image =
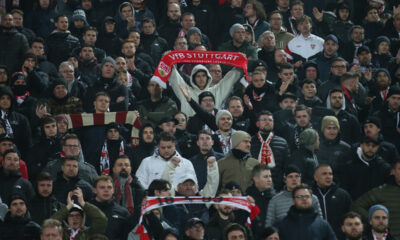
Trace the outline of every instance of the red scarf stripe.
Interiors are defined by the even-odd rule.
[[[127,111],[124,111],[120,112],[116,112],[115,122],[116,121],[118,123],[125,123],[127,115]]]
[[[75,128],[83,126],[83,120],[80,114],[70,114],[70,116],[72,124],[73,127],[71,128]]]
[[[105,115],[102,113],[94,113],[93,116],[93,121],[94,125],[99,125],[104,124],[105,120]]]

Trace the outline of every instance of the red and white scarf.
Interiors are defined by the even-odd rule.
[[[253,99],[258,102],[263,100],[264,96],[265,96],[265,92],[261,93],[263,94],[257,95],[257,94],[253,89]]]
[[[218,130],[217,135],[219,139],[221,148],[222,148],[222,152],[225,156],[230,151],[232,147],[232,143],[231,139],[232,137],[233,131],[229,133],[229,135],[225,137],[225,136],[221,134],[220,130]]]
[[[269,145],[274,136],[274,135],[271,131],[269,134],[266,140],[264,141],[262,137],[260,132],[258,132],[257,135],[258,140],[262,143],[258,158],[258,159],[261,164],[265,164],[269,167],[272,168],[276,166],[275,161],[272,149],[271,149],[270,145]]]
[[[24,95],[20,96],[15,96],[16,98],[16,100],[18,104],[22,104],[27,96],[30,96],[30,92],[28,90]]]
[[[130,143],[132,147],[139,146],[139,130],[141,126],[140,120],[137,111],[122,111],[120,112],[93,113],[71,114],[67,114],[65,115],[68,121],[68,129],[88,126],[105,125],[109,123],[114,122],[120,124],[125,124],[132,125],[131,135],[131,139]]]
[[[75,238],[83,228],[84,227],[81,227],[75,230],[71,228],[68,228],[68,232],[70,236],[69,239],[70,240],[75,240]]]
[[[134,203],[132,194],[131,187],[130,185],[133,180],[134,179],[130,176],[129,176],[123,187],[124,187],[124,195],[122,195],[121,187],[121,183],[120,178],[116,177],[115,179],[114,177],[115,187],[115,201],[120,204],[124,201],[122,200],[124,197],[126,204],[126,208],[127,206],[129,213],[130,211],[131,216],[133,216],[134,207]]]
[[[106,140],[103,145],[101,154],[100,159],[100,165],[101,175],[109,175],[110,171],[110,160],[108,151],[107,140]],[[121,140],[120,144],[119,155],[123,155],[124,153],[124,144],[122,140]]]

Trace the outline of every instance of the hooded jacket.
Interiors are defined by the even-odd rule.
[[[129,2],[124,2],[120,4],[118,8],[118,12],[114,19],[115,19],[116,25],[115,24],[116,32],[116,33],[120,38],[125,39],[127,38],[129,34],[129,30],[133,29],[138,28],[138,22],[135,22],[135,24],[132,28],[128,30],[127,28],[128,24],[128,21],[123,17],[121,12],[123,7],[129,6],[132,10],[132,17],[135,18],[135,11],[131,3]]]
[[[14,192],[18,192],[24,194],[25,198],[28,200],[32,199],[34,197],[35,193],[31,183],[27,180],[22,178],[20,172],[14,172],[6,174],[2,166],[0,169],[0,180],[1,184],[0,193],[0,198],[5,201],[7,201]]]
[[[325,138],[323,134],[321,134],[320,141],[319,149],[316,153],[318,160],[319,164],[329,164],[332,168],[334,170],[336,169],[339,162],[343,157],[347,155],[351,148],[350,145],[345,142],[341,140],[340,134],[333,140],[329,140]]]
[[[18,32],[14,27],[10,32],[6,32],[4,28],[0,26],[0,44],[1,48],[0,55],[0,64],[6,65],[9,73],[13,73],[19,70],[20,65],[23,60],[23,55],[28,51],[29,47],[28,42],[25,36]]]
[[[181,105],[181,111],[185,113],[189,117],[195,115],[195,113],[181,91],[179,85],[185,88],[189,88],[191,95],[192,99],[198,103],[198,95],[204,91],[210,91],[214,95],[215,99],[215,107],[221,110],[223,101],[228,97],[230,93],[233,89],[234,84],[239,80],[242,74],[238,69],[234,68],[225,75],[218,84],[211,87],[212,78],[208,70],[204,65],[198,64],[193,69],[191,75],[190,82],[191,86],[185,82],[175,67],[172,72],[169,78],[169,82],[175,94],[180,101]],[[204,89],[201,89],[195,84],[194,77],[199,71],[205,71],[208,81]]]
[[[1,239],[18,240],[40,240],[40,229],[41,229],[39,225],[33,221],[31,219],[29,212],[28,212],[22,217],[12,217],[9,211],[5,217],[4,223],[0,224],[0,231]]]
[[[49,61],[53,62],[57,67],[62,61],[66,61],[70,55],[73,49],[81,47],[80,46],[80,44],[79,39],[74,36],[70,33],[70,31],[63,32],[59,32],[55,29],[46,40],[46,53]]]
[[[115,33],[115,29],[113,33],[107,33],[105,29],[105,24],[108,20],[109,21],[114,19],[111,17],[106,17],[103,22],[102,24],[102,28],[99,32],[98,40],[96,42],[96,47],[97,47],[104,50],[105,51],[107,56],[118,56],[120,53],[123,40]]]

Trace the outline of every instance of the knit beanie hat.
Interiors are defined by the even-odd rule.
[[[284,173],[284,175],[285,177],[292,173],[297,173],[301,175],[301,172],[299,168],[295,165],[291,164],[292,165],[289,165],[285,168]]]
[[[307,149],[311,151],[312,150],[317,140],[317,135],[318,133],[313,129],[310,128],[305,130],[300,134],[299,140],[300,144],[304,146]]]
[[[13,201],[19,199],[23,200],[25,203],[26,205],[27,201],[26,196],[21,192],[17,191],[15,192],[9,197],[8,202],[8,206],[10,206]]]
[[[232,136],[232,148],[234,148],[238,145],[246,138],[250,138],[250,136],[247,132],[243,131],[235,131]]]
[[[19,79],[25,80],[26,83],[27,80],[24,74],[22,73],[24,72],[16,72],[12,74],[11,79],[11,87],[14,83],[14,82],[18,80]]]
[[[389,213],[388,209],[383,205],[381,204],[377,204],[375,205],[374,205],[370,207],[368,216],[368,220],[370,220],[374,212],[378,210],[382,210],[386,212],[387,216],[388,217],[389,217]]]
[[[387,95],[387,96],[386,100],[387,99],[393,95],[400,95],[400,87],[395,86],[391,86]]]
[[[72,16],[72,20],[74,21],[81,20],[86,22],[86,16],[85,12],[81,9],[78,9],[74,11]]]
[[[229,115],[232,119],[232,117],[231,113],[227,110],[219,110],[216,115],[216,124],[218,127],[218,123],[219,119],[223,116],[221,115]]]
[[[68,120],[65,114],[59,114],[55,116],[54,117],[57,122],[63,122],[68,125]]]
[[[64,85],[67,89],[67,84],[66,80],[62,77],[58,77],[54,79],[53,79],[52,83],[51,87],[52,85],[51,90],[53,91],[55,87],[59,85]]]
[[[340,130],[340,126],[338,120],[335,116],[326,116],[322,119],[321,128],[322,133],[326,127],[327,128],[330,125],[335,125],[338,129],[339,130]]]
[[[213,94],[211,92],[207,91],[204,91],[200,93],[198,97],[199,99],[199,104],[201,104],[201,103],[203,99],[203,98],[208,96],[212,98],[215,104],[215,98]]]
[[[120,131],[120,127],[117,123],[113,122],[110,123],[105,126],[105,131],[106,135],[107,133],[110,129],[116,129],[119,133]]]
[[[229,31],[231,37],[233,37],[234,33],[239,29],[241,29],[245,30],[244,26],[241,24],[237,23],[233,25],[232,25]]]
[[[200,29],[196,27],[192,27],[188,30],[187,35],[188,40],[189,38],[192,34],[197,33],[201,36],[201,34],[202,34]]]
[[[380,43],[385,42],[387,42],[389,45],[390,47],[391,42],[389,38],[385,36],[380,36],[376,38],[375,43],[375,51],[377,51],[380,44]]]
[[[364,121],[364,125],[368,123],[370,123],[374,124],[377,128],[381,128],[381,122],[379,118],[378,117],[370,116]]]
[[[108,56],[105,58],[104,58],[101,64],[101,68],[103,68],[104,64],[108,62],[112,63],[114,67],[115,71],[116,69],[116,63],[114,59],[112,57]]]

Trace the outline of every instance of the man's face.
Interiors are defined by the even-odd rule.
[[[7,72],[4,68],[0,68],[0,83],[3,87],[3,85],[5,86],[8,79]]]
[[[281,64],[287,62],[287,57],[284,51],[285,50],[280,49],[278,50],[276,50],[274,55],[274,59],[276,64]]]
[[[45,124],[44,123],[43,128],[44,132],[47,138],[48,137],[53,137],[57,135],[57,126],[56,122],[51,123]]]
[[[186,38],[177,38],[174,45],[174,50],[178,50],[176,51],[183,50],[188,50],[188,44]]]
[[[311,24],[309,21],[304,21],[300,23],[299,23],[297,27],[299,31],[303,34],[310,34],[311,32],[312,25]]]
[[[72,228],[73,229],[77,229],[81,227],[82,226],[83,218],[82,214],[78,211],[73,211],[69,213],[67,219],[68,226]]]
[[[81,3],[81,5],[82,9],[86,10],[90,10],[92,7],[92,0],[82,0]]]
[[[196,193],[196,187],[195,183],[191,180],[186,180],[185,182],[178,184],[177,189],[178,189],[178,193],[184,196],[194,196]]]
[[[280,29],[282,25],[282,16],[280,14],[276,13],[275,13],[271,15],[269,23],[270,23],[270,28],[275,31],[280,30]]]
[[[120,136],[120,132],[116,129],[114,128],[112,128],[108,130],[107,133],[107,139],[112,140],[118,140]]]
[[[74,76],[74,67],[71,65],[65,65],[61,67],[60,71],[59,71],[62,76],[68,83],[73,81],[75,77]]]
[[[199,72],[195,73],[194,77],[194,81],[197,86],[201,89],[205,88],[205,86],[206,86],[208,82],[208,78],[206,72],[202,71],[197,71]]]
[[[363,52],[360,52],[357,56],[358,59],[361,64],[363,64],[370,63],[372,59],[372,54],[366,51],[361,51]]]
[[[391,174],[394,175],[396,183],[399,185],[400,185],[400,164],[398,161],[394,166],[391,171]]]
[[[110,62],[106,62],[103,66],[101,70],[102,74],[103,77],[108,78],[112,78],[114,76],[115,72],[114,65]]]
[[[126,178],[130,175],[132,171],[130,161],[128,158],[118,158],[115,163],[113,167],[113,174],[116,176],[118,176]]]
[[[342,108],[343,102],[343,93],[341,92],[335,92],[330,95],[330,100],[332,109],[336,109],[337,110]]]
[[[292,16],[296,18],[296,19],[304,15],[304,9],[302,5],[298,4],[297,5],[293,5],[290,10]]]
[[[81,148],[80,144],[78,139],[67,139],[64,143],[64,144],[62,148],[63,152],[68,156],[78,156],[80,152]]]
[[[176,125],[176,128],[181,130],[185,130],[187,126],[187,120],[186,116],[182,113],[179,113],[175,115],[174,118],[178,121],[178,125]]]
[[[319,187],[323,189],[331,186],[333,182],[333,173],[331,167],[325,166],[327,167],[321,167],[316,171],[314,175],[314,179]]]
[[[181,23],[181,25],[186,31],[190,29],[190,28],[195,26],[195,21],[194,16],[190,15],[185,15],[182,20]]]
[[[93,191],[96,196],[96,200],[100,202],[103,202],[108,201],[112,199],[114,193],[114,189],[113,185],[111,181],[99,181],[96,186],[93,190]]]
[[[203,108],[208,112],[209,112],[213,111],[215,104],[215,103],[212,97],[211,96],[207,96],[203,98],[202,99],[200,105]]]
[[[339,130],[336,125],[328,125],[325,129],[324,127],[323,133],[324,137],[328,140],[332,140],[336,139],[337,135],[338,137]]]
[[[123,56],[125,56],[129,58],[134,56],[136,52],[136,50],[135,46],[133,42],[127,42],[123,44],[121,52],[125,55]]]
[[[251,144],[251,139],[249,137],[244,139],[234,148],[240,150],[246,153],[249,153],[250,151]]]
[[[6,14],[2,16],[2,18],[1,25],[5,28],[9,29],[15,26],[14,25],[13,15],[9,14]]]
[[[132,39],[136,48],[140,45],[140,33],[135,31],[136,32],[130,32],[129,35],[129,39]]]
[[[301,183],[301,177],[299,173],[294,172],[289,174],[285,177],[285,184],[288,190],[291,191],[297,186]]]
[[[221,66],[218,64],[212,64],[208,69],[212,78],[214,83],[218,83],[222,78],[222,73]]]
[[[274,34],[265,34],[263,42],[263,46],[264,48],[269,49],[276,47],[276,42]]]
[[[147,22],[143,24],[142,29],[143,34],[147,35],[151,35],[153,34],[155,30],[155,25],[154,27],[153,23],[149,22]]]
[[[396,16],[393,21],[393,25],[398,32],[400,29],[400,16]]]
[[[147,86],[148,91],[152,97],[161,97],[162,91],[161,87],[158,85],[159,84],[153,81],[150,81],[148,84],[148,88]]]
[[[309,125],[310,121],[310,116],[305,109],[300,111],[296,111],[295,114],[295,120],[297,124],[301,127],[307,127]]]
[[[234,42],[239,43],[237,44],[242,44],[244,42],[245,38],[245,30],[241,28],[239,28],[239,29],[235,31],[232,38]]]
[[[168,159],[175,153],[175,143],[171,141],[160,141],[158,145],[158,149],[160,154],[163,158]]]
[[[332,63],[330,70],[332,74],[332,75],[337,76],[342,76],[345,72],[346,74],[347,69],[346,68],[346,63],[343,61],[336,61]]]
[[[169,134],[174,135],[176,131],[176,129],[175,122],[171,121],[170,122],[166,122],[159,125],[159,128],[164,132],[171,133]]]
[[[39,4],[41,8],[46,9],[48,8],[50,4],[50,0],[39,0]]]
[[[21,217],[25,216],[26,212],[27,212],[27,208],[25,202],[21,199],[15,199],[17,200],[13,200],[10,205],[9,208],[10,215],[13,217]]]
[[[68,130],[68,123],[67,123],[63,121],[57,121],[57,127],[60,134],[63,134],[67,132]]]
[[[311,66],[311,67],[306,68],[305,72],[305,76],[307,79],[314,80],[314,81],[317,80],[318,76],[318,70],[314,67]]]
[[[228,105],[228,109],[227,109],[232,115],[235,118],[241,117],[243,114],[244,109],[242,104],[241,101],[237,100],[231,100]]]
[[[283,99],[280,103],[280,108],[283,109],[294,109],[296,105],[296,101],[292,98],[286,97],[288,98]]]
[[[94,102],[94,105],[96,112],[107,112],[109,108],[110,104],[110,98],[107,96],[98,96]]]
[[[91,30],[87,30],[89,31],[86,31],[83,37],[84,42],[88,44],[91,44],[93,47],[95,44],[97,39],[97,35],[96,31]]]
[[[335,55],[336,54],[339,47],[340,46],[333,41],[334,40],[329,39],[325,41],[323,47],[323,51],[326,56],[331,57]]]
[[[154,131],[152,127],[145,127],[143,130],[143,132],[142,136],[143,140],[145,143],[149,143],[153,142],[154,138]]]
[[[190,238],[190,239],[197,240],[203,240],[205,232],[204,227],[202,223],[197,223],[190,228],[185,231],[186,236]]]
[[[231,215],[233,211],[233,207],[228,205],[222,204],[215,204],[217,205],[213,205],[220,214],[224,216],[229,216]],[[227,194],[223,193],[221,194],[219,194],[218,197],[232,197],[232,194],[230,193]]]
[[[124,19],[126,19],[133,16],[133,12],[131,7],[128,5],[124,7],[121,10],[121,14]]]
[[[58,85],[54,88],[53,93],[56,98],[60,99],[64,98],[67,94],[68,93],[67,91],[67,87],[66,89],[65,85]]]
[[[83,20],[79,19],[75,20],[74,19],[73,23],[75,27],[75,28],[80,29],[84,27],[85,23]]]
[[[115,23],[111,21],[107,22],[105,24],[105,29],[107,33],[111,33],[114,32],[115,28]]]
[[[62,240],[62,234],[60,233],[60,229],[59,229],[56,227],[47,227],[42,229],[41,238],[39,239],[44,240]]]
[[[42,180],[44,181],[40,181],[37,183],[37,187],[39,195],[45,198],[49,197],[51,195],[53,187],[53,181],[51,180]]]
[[[348,9],[339,9],[338,12],[339,17],[341,20],[346,21],[349,17],[350,13]]]
[[[23,16],[20,14],[15,12],[15,13],[12,14],[14,22],[14,26],[18,27],[22,27],[23,25]]]
[[[314,83],[304,83],[302,89],[302,93],[305,97],[306,98],[310,99],[314,97],[316,95],[317,91],[317,89]]]
[[[15,146],[14,145],[12,141],[8,140],[2,140],[4,141],[0,142],[0,155],[3,155],[6,150],[11,149]]]
[[[261,115],[258,120],[256,124],[260,131],[265,132],[269,132],[273,130],[274,124],[273,116],[271,115]]]
[[[377,50],[378,54],[386,54],[390,52],[390,46],[388,42],[384,41],[382,42],[378,45],[378,49]]]
[[[116,62],[117,71],[120,72],[126,72],[127,70],[127,64],[125,58],[121,57],[117,57],[115,60]]]
[[[201,44],[201,35],[198,33],[196,32],[190,35],[188,40],[190,44],[196,45],[197,44]]]
[[[214,142],[211,136],[206,134],[200,134],[197,141],[197,144],[201,152],[206,152],[210,151],[214,143]]]
[[[20,159],[17,153],[11,153],[13,152],[9,153],[4,157],[4,158],[2,162],[3,168],[9,171],[18,171],[20,164],[19,159]]]
[[[234,230],[230,232],[227,235],[227,239],[230,240],[244,240],[245,238],[244,232],[240,230]]]
[[[385,211],[383,210],[377,210],[372,214],[371,219],[369,222],[373,230],[379,233],[385,233],[388,227],[388,221],[389,223],[388,217]]]
[[[378,10],[376,9],[370,9],[368,12],[366,17],[365,18],[367,22],[377,22],[379,19]]]
[[[70,178],[76,177],[78,173],[78,161],[74,160],[66,160],[62,166],[61,167],[63,174],[65,177]]]
[[[355,28],[355,30],[354,28],[351,34],[351,38],[353,41],[353,42],[357,43],[361,43],[364,39],[364,29],[359,28]]]
[[[66,17],[59,17],[57,22],[55,22],[56,29],[61,32],[64,32],[68,30],[68,18]]]
[[[266,80],[264,75],[262,74],[255,74],[251,76],[253,77],[252,78],[251,82],[255,88],[262,88],[265,84]]]
[[[253,179],[254,182],[256,187],[261,190],[264,191],[271,188],[273,183],[272,180],[271,170],[262,170],[258,176],[254,176]]]
[[[229,115],[227,114],[225,114],[221,116],[218,121],[218,128],[223,131],[225,131],[225,132],[230,130],[232,126],[232,117]]]
[[[8,110],[11,106],[11,99],[9,95],[5,94],[0,97],[0,106],[1,110]]]
[[[378,136],[380,132],[380,128],[378,128],[375,124],[371,123],[368,123],[364,124],[364,131],[365,135],[370,136],[376,137]]]
[[[174,22],[178,21],[179,20],[181,16],[181,12],[180,8],[178,4],[173,3],[168,5],[167,15],[170,20]]]
[[[389,108],[394,111],[398,111],[400,108],[400,94],[395,94],[391,96],[387,99]],[[0,108],[1,106],[1,97],[0,99]]]
[[[363,153],[364,157],[371,158],[373,158],[378,150],[379,149],[379,145],[375,143],[371,142],[363,142],[365,143],[361,143],[360,146],[362,150],[362,155]]]
[[[282,82],[288,82],[289,84],[293,82],[294,78],[294,69],[284,69],[279,73],[278,74],[279,78],[281,78]]]
[[[343,224],[341,227],[342,231],[348,239],[360,239],[362,235],[363,229],[363,225],[361,221],[358,217],[354,217],[356,218],[347,218],[345,219]]]
[[[301,189],[297,190],[294,196],[294,200],[293,201],[296,208],[302,210],[310,209],[312,206],[312,196],[309,190],[307,189]]]
[[[377,88],[381,89],[385,89],[384,90],[389,86],[390,86],[391,83],[388,76],[385,72],[381,71],[382,72],[378,72],[376,78],[376,84]]]

